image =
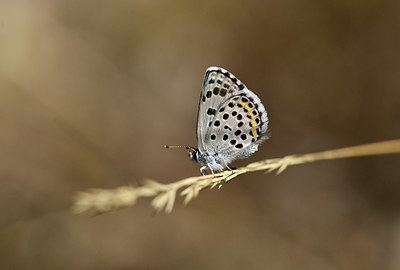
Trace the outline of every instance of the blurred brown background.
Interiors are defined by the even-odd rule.
[[[313,152],[400,137],[400,2],[396,0],[372,1],[243,1],[125,1],[88,1],[64,0],[23,1],[1,0],[0,8],[0,269],[400,269],[400,155],[390,155],[321,162],[292,167],[279,176],[256,173],[241,176],[219,190],[205,191],[185,208],[179,200],[172,214],[153,214],[148,200],[142,200],[133,208],[95,217],[75,216],[69,212],[74,192],[91,188],[112,188],[150,178],[164,183],[199,174],[199,166],[191,162],[184,151],[162,149],[164,144],[195,144],[195,125],[199,93],[205,69],[212,65],[224,67],[233,73],[261,98],[269,113],[272,136],[249,160],[235,162],[234,167],[253,161],[297,153]]]

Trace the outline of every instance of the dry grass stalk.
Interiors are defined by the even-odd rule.
[[[225,171],[212,175],[191,177],[175,182],[167,184],[163,184],[150,180],[145,180],[143,186],[138,187],[128,186],[124,186],[114,189],[93,189],[83,192],[78,193],[75,198],[75,203],[73,209],[74,213],[93,212],[97,214],[116,210],[134,205],[137,199],[143,197],[154,197],[150,205],[157,211],[164,209],[168,214],[172,211],[177,193],[184,197],[184,203],[186,204],[198,196],[199,192],[206,188],[220,187],[225,183],[240,175],[245,173],[265,170],[267,174],[275,170],[277,174],[283,172],[288,166],[323,160],[362,156],[387,154],[400,153],[400,139],[395,140],[386,141],[332,150],[301,155],[292,155],[281,158],[269,159],[251,163],[244,167],[239,168],[232,171]]]

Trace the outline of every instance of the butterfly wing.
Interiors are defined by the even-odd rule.
[[[205,139],[205,144],[210,146],[208,149],[210,154],[214,155],[218,155],[223,164],[228,164],[234,160],[239,158],[243,158],[247,157],[258,150],[258,145],[268,138],[268,121],[267,112],[257,96],[249,90],[243,93],[232,97],[225,101],[220,107],[210,128],[207,132]]]
[[[200,151],[205,151],[210,155],[215,155],[226,165],[238,158],[243,158],[248,156],[257,151],[259,144],[263,141],[268,138],[267,132],[268,128],[268,118],[267,113],[259,98],[233,75],[224,69],[220,68],[212,67],[207,70],[202,90],[202,94],[200,99],[197,134]]]
[[[236,93],[242,91],[245,87],[242,83],[226,70],[222,68],[214,67],[209,67],[206,71],[200,96],[197,123],[197,141],[199,150],[204,153],[208,151],[206,141],[206,135],[217,113],[218,108],[223,102],[231,97]]]

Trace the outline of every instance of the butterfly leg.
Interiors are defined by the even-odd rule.
[[[208,165],[208,166],[210,170],[214,177],[215,174],[212,168]]]
[[[237,169],[238,168],[228,166],[228,165],[225,166],[229,169],[228,170],[232,171]]]
[[[214,176],[215,174],[213,170],[209,165],[206,165],[200,168],[200,171],[203,176],[206,175],[207,175],[206,170],[209,169]]]
[[[202,176],[207,175],[206,171],[207,167],[208,166],[204,166],[200,168],[200,173],[201,171]]]

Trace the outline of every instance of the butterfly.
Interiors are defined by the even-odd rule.
[[[209,67],[206,71],[201,91],[198,110],[197,127],[197,138],[198,148],[187,146],[171,146],[165,145],[164,148],[187,148],[190,160],[202,164],[200,171],[203,176],[208,168],[212,173],[222,171],[226,169],[233,170],[228,165],[233,161],[237,159],[246,158],[258,150],[258,146],[269,137],[268,126],[269,122],[267,112],[260,99],[239,80],[233,74],[222,68],[218,67]]]

